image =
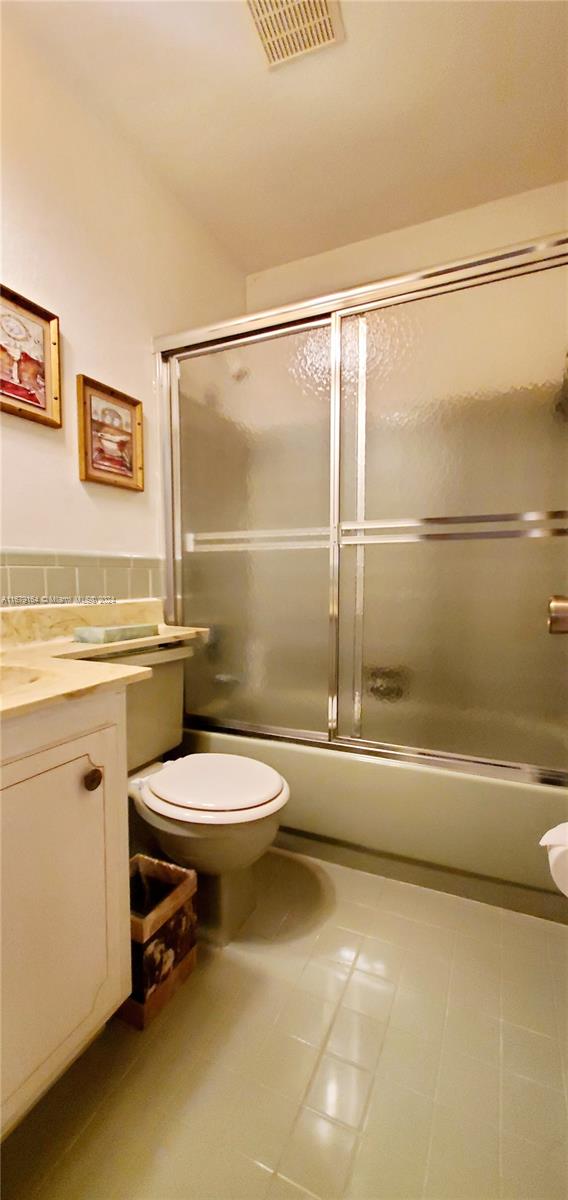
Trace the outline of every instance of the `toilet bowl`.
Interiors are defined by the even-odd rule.
[[[162,851],[179,864],[194,867],[200,875],[198,897],[201,933],[219,945],[230,941],[255,905],[254,883],[251,868],[272,842],[278,829],[281,811],[289,799],[289,786],[274,769],[253,759],[232,754],[196,753],[165,763],[155,763],[144,769],[144,773],[129,780],[129,793],[141,818],[151,829]]]
[[[568,822],[557,825],[548,831],[541,839],[540,845],[546,847],[548,854],[551,875],[556,885],[561,892],[568,896]]]

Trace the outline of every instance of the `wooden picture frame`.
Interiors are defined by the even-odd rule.
[[[0,409],[11,414],[56,428],[62,425],[59,331],[59,321],[56,315],[2,285],[0,289]]]
[[[79,443],[79,472],[81,480],[140,491],[144,490],[143,445],[143,409],[142,402],[85,375],[77,375],[77,390]]]

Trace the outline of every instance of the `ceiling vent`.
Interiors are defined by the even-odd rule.
[[[246,0],[270,66],[276,66],[305,54],[342,41],[344,37],[338,0]]]

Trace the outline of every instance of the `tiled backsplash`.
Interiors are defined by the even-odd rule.
[[[53,603],[57,597],[66,600],[76,597],[111,597],[118,599],[153,597],[161,598],[164,593],[164,562],[159,559],[131,556],[110,556],[7,549],[0,554],[0,598],[12,599],[17,597],[28,603],[43,602],[49,597]]]

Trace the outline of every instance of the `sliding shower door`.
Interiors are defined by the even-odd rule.
[[[546,628],[549,596],[568,591],[567,511],[568,507],[568,393],[565,370],[568,329],[567,269],[556,268],[381,308],[345,318],[342,323],[342,420],[339,731],[340,736],[477,758],[564,768],[568,766],[568,639],[551,637]]]
[[[551,779],[568,768],[568,638],[549,636],[546,610],[552,594],[568,594],[568,268],[548,258],[526,265],[518,251],[384,288],[373,295],[373,304],[346,306],[308,323],[227,334],[225,341],[178,352],[182,620],[211,628],[210,642],[188,665],[187,709],[189,718],[210,725],[337,741],[346,746],[501,764],[529,764]]]
[[[183,622],[211,627],[211,639],[205,651],[192,660],[186,697],[192,716],[228,725],[293,729],[326,735],[328,702],[330,345],[329,320],[315,326],[293,330],[182,359],[180,364],[179,397],[183,555]]]

